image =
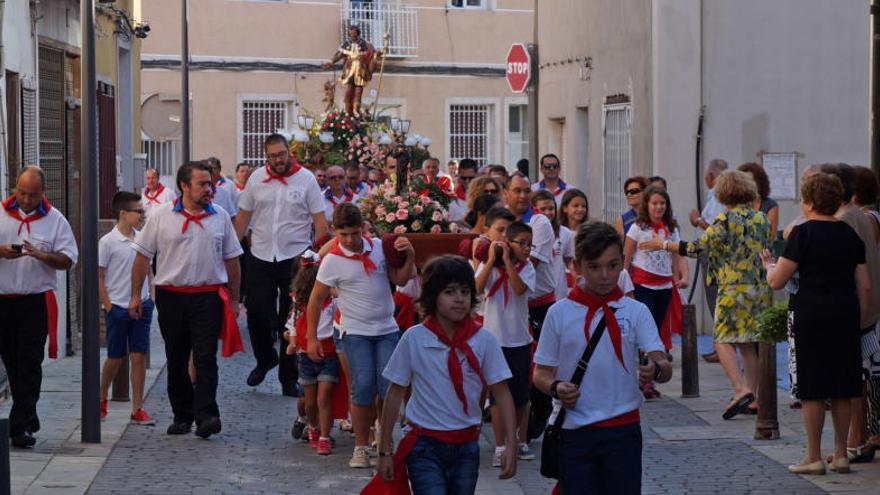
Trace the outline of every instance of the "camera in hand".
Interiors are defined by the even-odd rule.
[[[18,253],[22,253],[23,251],[23,245],[21,244],[11,244],[11,248]]]

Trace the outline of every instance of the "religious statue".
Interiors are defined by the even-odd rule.
[[[361,117],[361,102],[364,89],[371,79],[379,60],[384,57],[384,50],[377,51],[373,46],[361,37],[361,32],[358,26],[353,25],[348,28],[348,39],[342,44],[329,62],[322,65],[323,70],[329,69],[332,65],[341,60],[345,60],[339,81],[345,88],[343,111],[348,114],[357,117]]]
[[[324,96],[322,101],[325,105],[324,112],[329,112],[333,110],[335,99],[335,89],[336,83],[333,79],[324,83]]]

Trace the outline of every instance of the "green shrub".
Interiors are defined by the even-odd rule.
[[[777,343],[787,340],[788,334],[787,330],[788,304],[787,302],[778,302],[760,314],[758,318],[758,335],[761,341],[769,343]]]

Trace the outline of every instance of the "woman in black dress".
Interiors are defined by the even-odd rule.
[[[790,296],[788,323],[790,345],[794,348],[791,370],[793,394],[802,402],[805,428],[807,435],[807,455],[800,464],[789,466],[791,472],[799,474],[825,474],[826,466],[820,454],[820,442],[825,413],[824,400],[830,398],[835,440],[835,451],[829,469],[841,473],[849,472],[846,444],[850,419],[850,399],[861,395],[860,315],[867,310],[869,281],[865,260],[864,245],[856,233],[846,223],[836,220],[833,215],[842,204],[843,186],[838,178],[823,172],[805,179],[801,189],[802,209],[807,221],[793,229],[787,241],[783,254],[775,265],[767,250],[761,255],[768,272],[767,279],[772,289],[782,289],[795,271],[799,273],[799,288]]]

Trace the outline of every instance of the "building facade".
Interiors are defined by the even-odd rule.
[[[318,114],[324,110],[325,84],[339,77],[338,70],[325,70],[320,67],[333,56],[349,24],[360,26],[365,39],[381,49],[385,32],[389,34],[388,56],[379,93],[378,73],[363,95],[366,106],[378,98],[377,107],[385,118],[410,119],[411,132],[432,138],[431,153],[443,160],[471,157],[483,163],[513,164],[528,153],[525,131],[526,97],[511,93],[504,78],[505,56],[511,43],[531,40],[533,0],[460,0],[360,1],[338,0],[310,1],[190,0],[189,9],[191,140],[193,157],[218,156],[228,174],[237,162],[263,163],[262,138],[279,129],[292,129],[299,114]],[[180,84],[181,8],[177,0],[152,0],[144,5],[143,16],[151,22],[153,34],[146,40],[142,57],[143,75],[144,149],[150,163],[168,178],[179,163]],[[336,90],[335,103],[341,107],[342,89]]]

